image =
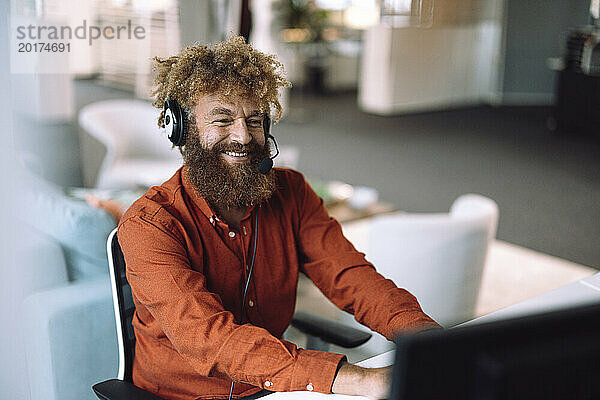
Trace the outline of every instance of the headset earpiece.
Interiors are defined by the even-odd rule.
[[[265,115],[264,117],[263,124],[264,129],[265,139],[268,140],[270,133],[271,120],[269,115]]]
[[[185,118],[185,114],[183,110],[179,105],[176,100],[169,98],[165,101],[164,108],[164,121],[165,127],[169,140],[176,146],[181,146],[185,144],[186,138],[186,131],[185,126],[186,122]]]

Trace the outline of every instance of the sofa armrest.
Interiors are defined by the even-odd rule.
[[[164,399],[142,389],[129,382],[117,379],[113,379],[102,382],[93,385],[93,391],[95,392],[99,399],[104,400],[165,400]]]
[[[24,334],[31,395],[32,399],[41,398],[52,400],[78,400],[95,398],[91,389],[93,384],[115,376],[118,368],[118,349],[110,283],[108,276],[91,281],[78,282],[34,294],[25,299],[23,306]]]
[[[22,224],[17,228],[22,236],[22,243],[18,246],[16,255],[18,264],[21,268],[17,277],[20,288],[24,297],[40,291],[47,290],[56,287],[66,285],[68,281],[67,268],[63,250],[58,242],[53,239],[49,236],[25,224]]]
[[[353,348],[363,344],[373,336],[369,333],[346,325],[335,321],[304,312],[296,312],[293,317],[291,325],[305,334],[317,337],[326,342],[346,348]]]

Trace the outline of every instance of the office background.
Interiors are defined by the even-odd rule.
[[[491,1],[471,1],[454,4],[438,2],[443,19],[431,29],[484,24],[497,27],[501,33],[489,47],[498,51],[482,68],[496,68],[489,84],[476,100],[449,102],[435,108],[379,116],[364,112],[357,102],[362,49],[338,56],[325,72],[325,89],[318,93],[306,82],[302,62],[291,56],[275,37],[268,46],[278,49],[295,86],[287,95],[289,113],[275,129],[281,144],[299,147],[298,167],[302,172],[325,179],[339,179],[355,185],[370,185],[378,190],[381,198],[406,211],[444,211],[460,193],[475,192],[489,196],[498,202],[501,210],[498,233],[500,239],[600,269],[600,179],[598,133],[580,129],[552,131],[551,127],[558,75],[548,65],[548,58],[563,56],[568,29],[588,24],[590,4],[588,0],[547,2]],[[86,104],[110,98],[133,98],[147,92],[148,87],[130,86],[111,76],[111,66],[99,65],[99,69],[77,74],[80,78],[72,80],[62,117],[41,118],[22,105],[16,110],[22,132],[14,136],[15,148],[28,152],[48,180],[67,186],[91,186],[103,155],[101,144],[81,145],[82,135],[76,121],[78,111]],[[176,44],[218,40],[227,28],[219,28],[209,2],[181,1],[169,11],[177,20],[180,34]],[[333,14],[360,2],[333,1],[320,3],[333,7]],[[366,30],[345,28],[352,31],[350,43],[360,46]],[[439,74],[417,77],[425,81],[446,80],[441,69]],[[255,1],[260,13],[273,2]],[[14,90],[21,91],[30,83],[17,80]],[[469,52],[458,47],[457,54]]]
[[[323,31],[326,44],[310,39],[310,26],[293,27],[272,6],[273,0],[232,1],[158,0],[150,2],[120,0],[60,1],[7,1],[3,1],[2,28],[9,30],[11,15],[64,15],[58,19],[77,26],[82,19],[116,21],[141,14],[152,16],[153,40],[143,44],[144,57],[127,47],[79,51],[64,74],[21,74],[10,70],[11,45],[3,39],[2,101],[6,156],[2,157],[3,222],[2,316],[4,329],[1,341],[6,359],[2,368],[2,386],[7,398],[25,398],[33,392],[26,385],[26,368],[18,328],[23,290],[19,285],[23,273],[18,245],[27,244],[28,236],[15,229],[21,222],[13,219],[14,191],[22,183],[17,172],[23,165],[44,182],[62,188],[93,187],[106,148],[78,126],[79,111],[87,105],[107,99],[146,99],[151,77],[147,54],[167,55],[192,42],[211,43],[223,38],[228,31],[241,32],[240,16],[246,4],[252,12],[251,42],[268,51],[276,52],[284,63],[294,87],[283,94],[287,114],[273,130],[281,146],[295,147],[299,153],[297,168],[307,176],[374,187],[381,200],[407,212],[447,212],[451,202],[463,193],[480,193],[494,200],[500,209],[497,239],[600,270],[600,145],[598,125],[591,129],[562,127],[556,119],[557,84],[570,30],[591,23],[590,0],[524,2],[513,0],[425,1],[418,4],[433,4],[432,13],[411,14],[412,1],[313,1],[311,6],[327,8],[329,17]],[[368,32],[385,18],[388,25],[409,35],[408,43],[387,49],[391,58],[398,49],[411,48],[422,69],[395,71],[390,77],[415,83],[393,88],[401,99],[429,95],[421,105],[376,112],[360,100],[369,79],[360,74],[372,66],[365,57]],[[437,53],[426,46],[442,33],[450,46]],[[422,36],[432,40],[419,47],[414,45]],[[380,10],[387,5],[392,10],[386,15]],[[406,56],[404,66],[410,66],[412,58]],[[448,59],[435,58],[440,53]]]

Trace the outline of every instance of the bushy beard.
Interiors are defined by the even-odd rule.
[[[267,175],[258,172],[258,165],[265,158],[270,156],[270,147],[268,141],[262,147],[253,139],[248,145],[219,143],[211,149],[207,149],[202,146],[199,136],[196,132],[191,132],[182,151],[184,162],[187,168],[187,176],[190,182],[201,196],[214,208],[242,208],[257,204],[262,201],[268,199],[276,189],[275,174],[272,169]],[[222,151],[247,152],[251,161],[244,163],[229,163],[223,159]]]

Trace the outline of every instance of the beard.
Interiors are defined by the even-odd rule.
[[[214,208],[242,208],[254,205],[269,198],[276,189],[275,174],[272,169],[267,175],[258,172],[258,165],[265,158],[270,156],[270,147],[267,140],[264,146],[260,146],[254,139],[248,145],[242,145],[238,143],[218,143],[211,149],[204,148],[196,131],[190,133],[182,150],[183,159],[187,169],[187,176],[191,184],[202,197]],[[229,163],[222,158],[222,151],[247,152],[251,161],[243,163]]]

